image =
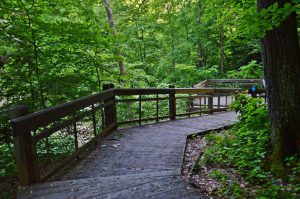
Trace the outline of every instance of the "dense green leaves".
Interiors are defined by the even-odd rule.
[[[214,77],[219,74],[214,69],[221,70],[223,66],[226,70],[235,69],[255,59],[260,61],[257,40],[249,39],[248,29],[240,28],[248,18],[256,13],[254,1],[243,1],[239,3],[232,1],[196,1],[192,0],[184,1],[139,1],[135,0],[119,1],[111,1],[118,34],[116,38],[110,34],[103,3],[91,1],[80,1],[76,3],[72,0],[47,2],[39,0],[29,1],[20,0],[8,1],[1,1],[0,29],[0,55],[2,60],[0,85],[2,92],[1,98],[8,104],[27,104],[34,111],[99,91],[104,82],[113,82],[119,86],[157,86],[156,82],[181,86],[190,86],[204,79]],[[120,43],[123,59],[130,69],[126,77],[119,77],[117,63],[120,58],[115,56],[115,43]],[[222,65],[220,59],[224,59],[225,66]],[[222,32],[222,41],[219,40]]]
[[[251,61],[250,63],[244,66],[242,66],[237,70],[228,71],[227,74],[228,78],[245,79],[258,79],[262,77],[263,77],[263,72],[262,67],[263,69],[262,65],[256,63],[258,62],[255,61]]]
[[[232,108],[240,114],[240,122],[235,125],[231,130],[224,131],[220,134],[210,134],[205,137],[208,142],[208,147],[204,150],[204,154],[199,160],[197,164],[197,170],[202,169],[204,165],[219,168],[233,168],[234,172],[244,177],[249,184],[247,190],[239,186],[233,186],[236,182],[231,182],[231,185],[227,183],[228,176],[222,173],[212,172],[210,176],[222,183],[223,189],[219,190],[222,197],[231,198],[243,198],[250,194],[255,198],[297,198],[300,193],[299,186],[300,159],[295,155],[286,159],[286,167],[287,177],[281,179],[276,177],[271,173],[269,156],[270,156],[270,125],[268,113],[266,105],[262,99],[246,97],[246,95],[236,95]]]

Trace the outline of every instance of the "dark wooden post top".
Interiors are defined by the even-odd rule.
[[[18,176],[19,182],[23,185],[30,185],[35,183],[39,181],[39,173],[36,161],[36,155],[34,147],[32,141],[31,133],[29,132],[19,132],[13,131],[14,142],[16,153],[16,160]],[[27,115],[29,112],[27,107],[23,105],[17,105],[10,108],[10,115],[11,119],[13,119]]]
[[[110,83],[108,84],[104,84],[102,87],[103,90],[107,90],[113,88],[114,88],[114,84]]]
[[[24,116],[29,114],[29,112],[27,106],[23,105],[14,105],[16,106],[12,106],[10,109],[10,118],[13,119]]]

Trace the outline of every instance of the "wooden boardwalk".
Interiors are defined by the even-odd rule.
[[[181,177],[181,167],[187,135],[194,133],[217,128],[232,124],[236,119],[236,114],[231,112],[228,112],[191,118],[175,120],[137,127],[116,130],[87,157],[74,168],[58,178],[53,182],[48,182],[25,188],[18,193],[18,198],[55,198],[59,199],[68,198],[125,198],[129,199],[144,198],[160,198],[164,199],[175,198],[193,198],[197,199],[206,197],[188,185]]]

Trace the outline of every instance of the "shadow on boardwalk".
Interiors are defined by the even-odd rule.
[[[63,175],[55,182],[47,182],[26,188],[18,193],[18,198],[92,198],[126,198],[130,199],[141,198],[160,198],[164,199],[175,198],[207,198],[193,188],[188,186],[182,179],[180,171],[183,158],[186,139],[187,135],[194,133],[217,128],[229,125],[235,122],[237,114],[230,112],[204,116],[164,122],[157,124],[143,126],[116,130],[90,154],[87,158],[82,161],[73,169]]]

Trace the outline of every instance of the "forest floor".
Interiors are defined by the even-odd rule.
[[[195,168],[197,162],[202,156],[204,151],[208,146],[204,133],[203,135],[193,134],[195,135],[188,136],[186,144],[185,153],[183,162],[182,167],[182,174],[184,179],[193,186],[206,195],[211,198],[227,198],[220,193],[224,193],[224,188],[228,188],[224,186],[225,183],[228,187],[229,190],[233,188],[229,186],[239,186],[239,189],[243,189],[243,190],[247,195],[247,197],[251,197],[251,191],[249,187],[249,183],[244,180],[240,175],[236,173],[234,169],[229,167],[224,167],[212,165],[204,165],[200,170]],[[220,134],[223,132],[218,130],[214,132]],[[226,176],[226,179],[219,179],[223,177],[221,176]]]

